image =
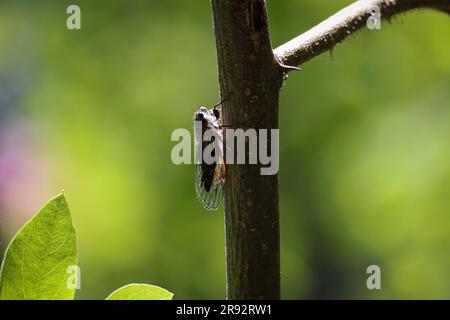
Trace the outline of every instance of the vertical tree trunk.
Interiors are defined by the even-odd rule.
[[[220,88],[222,98],[229,97],[223,108],[223,123],[234,128],[278,129],[278,113],[279,91],[283,80],[283,71],[274,56],[269,35],[266,2],[262,0],[212,0],[212,5],[216,38]],[[280,299],[279,209],[278,202],[278,175],[264,176],[260,174],[260,163],[256,165],[228,165],[225,189],[225,216],[227,272],[227,299]]]

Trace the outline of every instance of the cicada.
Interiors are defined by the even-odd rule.
[[[195,133],[196,146],[199,154],[197,155],[195,185],[197,197],[203,206],[208,210],[217,210],[223,199],[223,189],[225,182],[225,163],[223,153],[223,127],[221,124],[221,110],[216,108],[224,102],[224,100],[210,109],[202,106],[194,113]],[[208,152],[215,161],[207,161],[204,157],[204,152],[207,147],[212,152]],[[210,137],[205,140],[205,133]]]

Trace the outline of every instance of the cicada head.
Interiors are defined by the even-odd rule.
[[[207,118],[209,114],[209,110],[205,107],[204,106],[200,106],[196,112],[194,114],[194,120],[198,121],[202,121]]]

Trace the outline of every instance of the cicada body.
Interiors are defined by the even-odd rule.
[[[200,107],[194,114],[194,119],[196,126],[196,144],[201,146],[197,150],[201,153],[196,165],[196,177],[195,181],[196,193],[199,200],[204,207],[209,210],[216,210],[220,205],[223,198],[223,188],[225,181],[225,163],[223,159],[223,132],[220,123],[220,111],[215,107],[208,109],[204,107]],[[210,159],[204,159],[205,150],[209,151]]]

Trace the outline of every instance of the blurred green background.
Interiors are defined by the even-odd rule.
[[[102,299],[115,289],[130,282],[144,282],[162,286],[174,292],[177,299],[219,299],[225,297],[225,272],[223,212],[211,213],[204,210],[194,196],[194,166],[175,166],[170,159],[172,131],[176,128],[192,128],[192,115],[198,105],[211,105],[219,100],[214,37],[209,1],[157,0],[76,1],[82,12],[82,31],[66,30],[66,8],[74,1],[0,1],[0,219],[3,247],[20,227],[46,200],[65,189],[78,233],[82,283],[76,297],[80,299]],[[282,239],[282,295],[284,299],[315,298],[450,298],[450,20],[442,13],[424,11],[406,14],[382,25],[382,30],[363,31],[337,47],[332,56],[325,54],[304,65],[302,72],[292,73],[282,90],[280,111],[281,145],[280,188]],[[352,1],[285,0],[268,2],[273,45],[277,46],[313,26]],[[373,264],[380,265],[382,273],[382,291],[369,291],[366,287],[366,267]]]

